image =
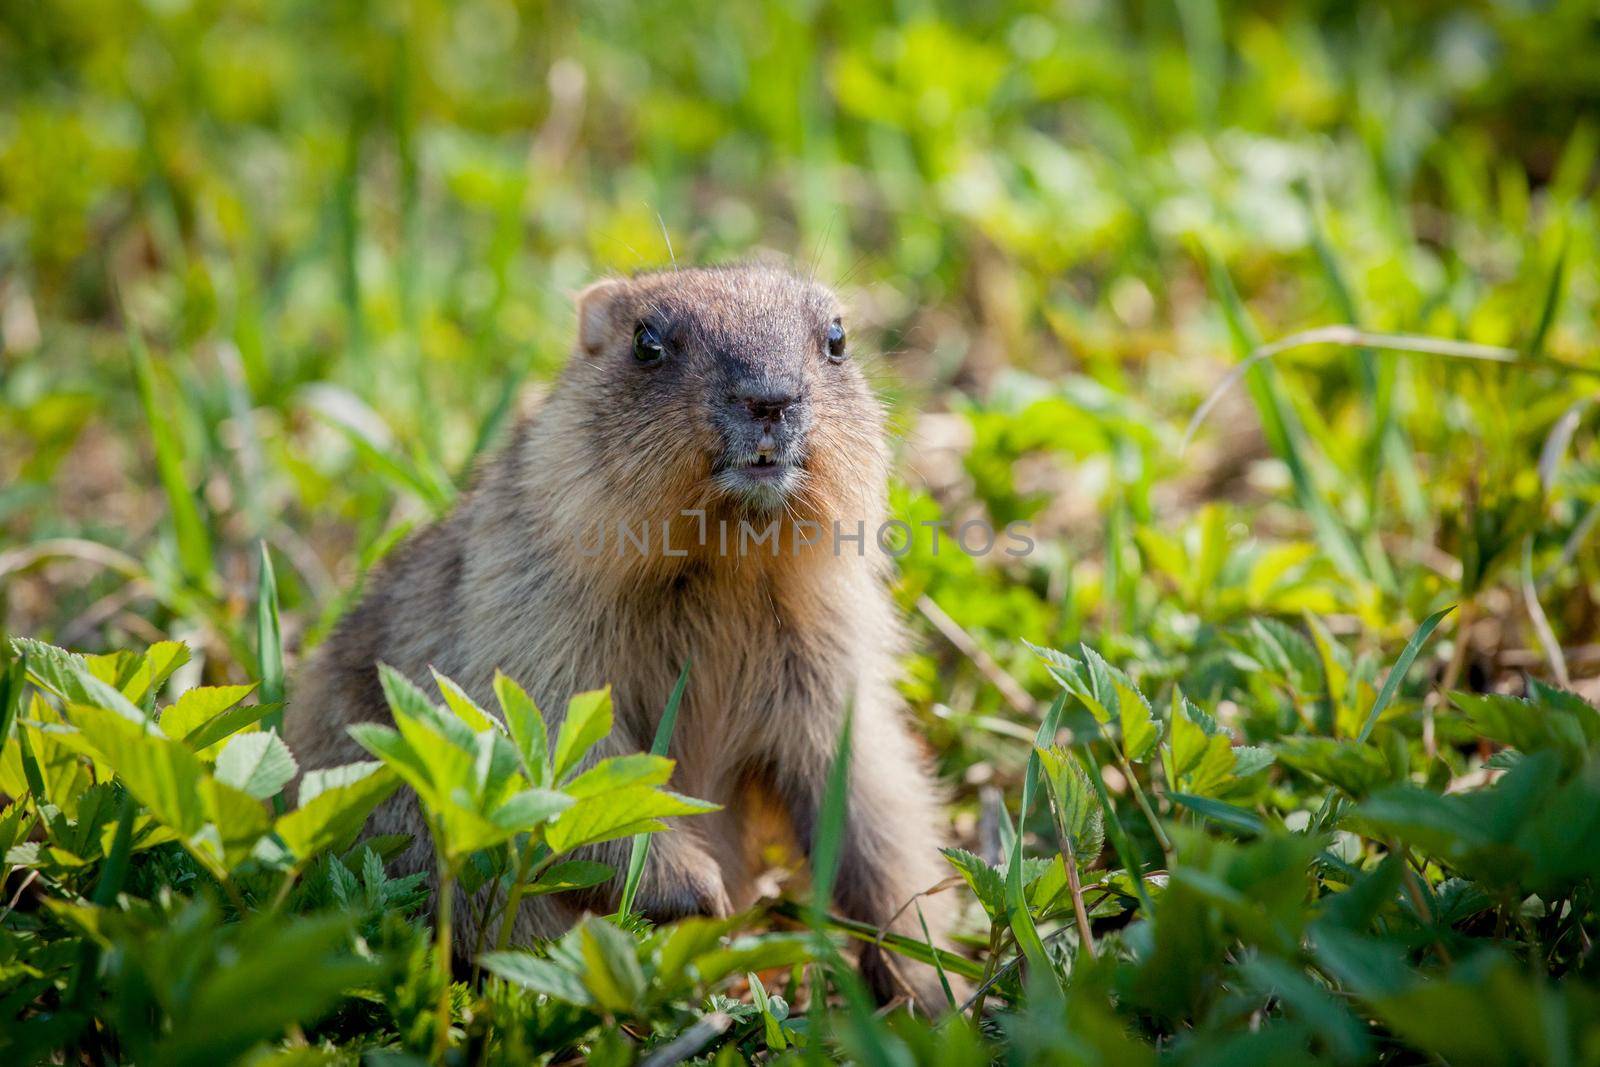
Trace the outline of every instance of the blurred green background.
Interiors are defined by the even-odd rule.
[[[1033,519],[1046,534],[1036,555],[1012,567],[918,554],[903,565],[907,608],[927,593],[968,637],[1025,680],[1043,678],[1015,638],[1069,642],[1089,633],[1165,675],[1205,660],[1206,633],[1249,612],[1325,614],[1359,646],[1379,647],[1440,603],[1481,599],[1477,615],[1506,620],[1459,669],[1495,673],[1501,652],[1542,663],[1519,603],[1523,536],[1557,641],[1582,648],[1596,636],[1592,410],[1541,482],[1536,461],[1569,403],[1594,391],[1600,264],[1594,205],[1600,28],[1594,3],[820,3],[678,4],[22,2],[0,4],[0,499],[6,627],[90,648],[178,633],[204,648],[210,675],[236,677],[246,659],[257,540],[276,552],[291,645],[318,637],[367,567],[411,525],[447,507],[528,386],[556,373],[571,341],[571,293],[599,274],[669,262],[709,261],[775,251],[841,288],[896,414],[905,462],[895,504],[903,514]],[[1516,366],[1324,346],[1296,350],[1234,390],[1181,455],[1182,426],[1229,366],[1260,341],[1331,322],[1513,347]],[[908,691],[922,706],[1006,710],[967,655],[936,639],[914,663]]]
[[[274,561],[291,672],[404,533],[449,508],[517,409],[567,358],[574,292],[605,272],[778,254],[841,289],[856,349],[892,404],[899,462],[892,503],[902,520],[1031,521],[1039,548],[1024,560],[918,548],[900,562],[897,593],[916,631],[902,687],[947,785],[966,903],[965,948],[990,975],[1037,918],[1052,939],[1069,930],[1059,893],[1021,902],[1020,870],[1078,871],[1095,891],[1098,964],[1051,940],[1066,1013],[1049,983],[1001,982],[1006,1046],[892,1023],[905,1060],[1103,1063],[1386,1062],[1593,1063],[1596,1035],[1596,713],[1559,687],[1600,699],[1600,281],[1600,7],[1593,0],[1420,2],[619,3],[0,0],[0,632],[98,652],[180,638],[196,652],[167,690],[264,678],[267,701],[281,686],[270,609],[256,638],[260,545]],[[8,747],[7,873],[43,854],[17,835],[29,802],[60,842],[10,900],[2,977],[41,1049],[61,1022],[55,986],[79,988],[73,945],[23,890],[78,913],[109,807],[88,807],[69,840],[57,824],[90,778],[41,698],[15,733],[59,756],[60,789],[36,789]],[[1066,858],[1050,810],[1091,778],[1050,774],[1051,803],[1017,804],[1051,677],[1023,641],[1067,651],[1122,705],[1113,745],[1080,693],[1066,711],[1117,845]],[[498,1028],[504,1058],[585,1041],[621,1062],[638,1049],[616,1021],[495,985],[457,989],[463,1041]],[[414,981],[324,992],[344,1005],[312,1038],[345,1048],[426,1047]],[[243,1004],[253,986],[195,980],[196,928],[149,910],[149,940],[123,933],[115,951],[187,996],[222,987]],[[120,913],[208,892],[174,846],[141,855]],[[1194,413],[1260,346],[1337,324],[1394,336],[1294,345],[1240,375],[1185,444]],[[148,1002],[121,1037],[154,1020],[200,1046],[233,1015]],[[747,1055],[769,1056],[801,1029],[724,997]],[[421,903],[362,869],[399,959]],[[331,860],[290,910],[352,912]],[[697,1016],[655,1001],[636,1029],[666,1039]],[[284,1022],[242,1010],[251,1041],[280,1040]],[[258,960],[216,932],[217,959],[244,972]],[[112,970],[106,996],[153,994]],[[861,1023],[864,1050],[889,1031]]]

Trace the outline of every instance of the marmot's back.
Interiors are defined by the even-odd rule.
[[[447,673],[456,653],[460,577],[464,563],[464,540],[458,518],[453,517],[412,534],[370,573],[362,595],[300,672],[285,717],[285,738],[303,771],[370,757],[348,736],[348,726],[363,721],[389,721],[390,716],[378,680],[377,663],[389,663],[416,679],[432,664]]]

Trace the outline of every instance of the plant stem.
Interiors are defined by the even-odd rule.
[[[284,905],[300,873],[299,865],[295,865],[288,869],[269,907],[269,911],[276,912]]]
[[[1077,867],[1076,853],[1060,812],[1055,805],[1051,805],[1063,847],[1065,868],[1074,911],[1075,920],[1081,943],[1092,958],[1098,955],[1083,898],[1082,886]]]
[[[1174,865],[1175,847],[1159,821],[1132,767],[1118,745],[1114,744],[1108,739],[1107,744],[1113,753],[1133,792],[1137,804],[1147,820],[1163,853],[1166,864],[1169,868]]]
[[[481,973],[480,959],[483,953],[495,903],[498,896],[500,880],[497,876],[489,886],[476,923],[476,932],[472,957],[472,970],[471,983],[475,988]]]
[[[992,921],[989,943],[989,949],[984,976],[979,988],[973,1008],[975,1017],[981,1019],[987,992],[992,981],[999,957],[1001,940],[1004,929],[998,922]]]
[[[441,1065],[449,1046],[451,986],[452,911],[455,885],[454,871],[441,853],[438,858],[439,873],[439,898],[437,906],[435,952],[436,977],[440,984],[432,1060]]]
[[[542,873],[554,859],[554,854],[548,857],[531,871],[528,868],[528,860],[535,851],[531,839],[519,854],[514,877],[509,890],[499,933],[496,940],[496,951],[503,951],[508,947],[514,927],[514,922],[526,887],[533,878]]]

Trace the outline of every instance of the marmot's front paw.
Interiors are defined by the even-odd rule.
[[[661,871],[655,879],[646,878],[646,884],[640,886],[638,909],[655,923],[667,922],[691,916],[724,917],[732,914],[734,909],[719,870],[708,861],[709,869]]]

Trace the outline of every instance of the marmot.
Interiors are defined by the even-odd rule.
[[[947,877],[940,795],[907,728],[894,686],[902,630],[886,584],[888,563],[875,541],[886,504],[887,451],[882,409],[848,347],[838,299],[823,286],[781,267],[743,265],[663,271],[594,283],[577,298],[578,344],[549,398],[521,422],[449,516],[409,538],[372,574],[368,589],[301,673],[287,712],[286,738],[306,769],[364,758],[346,727],[389,717],[375,667],[381,660],[430,687],[429,666],[454,679],[484,707],[496,707],[490,683],[497,667],[524,686],[555,727],[570,694],[612,685],[615,732],[590,758],[647,750],[683,663],[693,663],[671,746],[675,790],[723,804],[721,812],[686,818],[654,840],[636,904],[652,919],[725,914],[754,898],[743,830],[761,797],[774,802],[807,850],[847,706],[854,710],[848,815],[834,904],[849,917],[921,939],[914,897]],[[513,927],[519,939],[560,934],[584,911],[614,905],[617,879],[599,897],[565,894],[527,900]],[[880,997],[905,989],[928,1011],[945,1005],[934,971],[868,951],[862,969]],[[369,832],[426,834],[414,797],[406,792],[375,812]],[[918,902],[937,938],[949,927],[950,898],[944,893]],[[782,521],[782,544],[740,542],[739,531],[762,533],[774,517]],[[417,839],[402,861],[415,871],[431,867],[431,846]],[[627,841],[597,848],[598,859],[625,868]]]

